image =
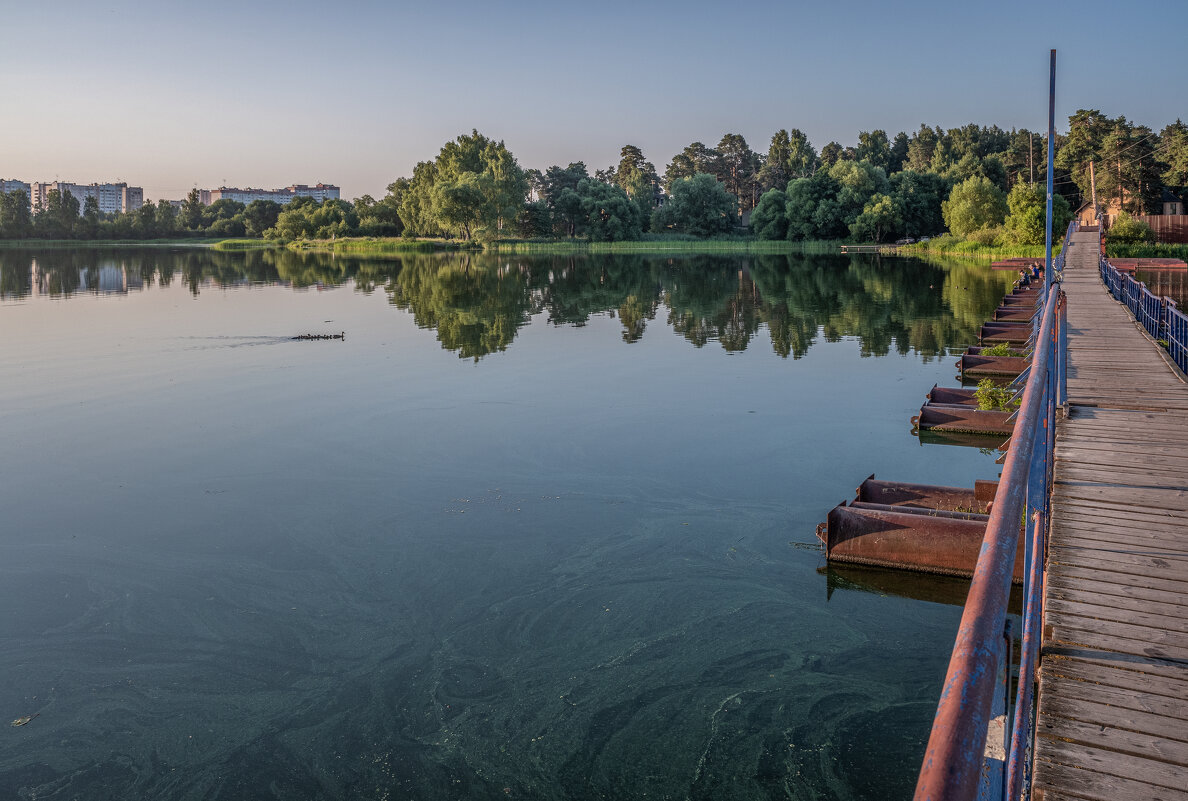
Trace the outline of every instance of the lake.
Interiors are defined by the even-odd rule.
[[[919,442],[908,424],[934,383],[955,385],[955,358],[1009,287],[1011,276],[982,266],[869,256],[645,257],[412,256],[384,261],[282,252],[220,253],[202,249],[0,251],[0,509],[0,715],[39,715],[23,728],[2,728],[0,798],[739,799],[880,799],[910,796],[959,618],[964,582],[870,570],[826,570],[814,527],[866,477],[966,486],[998,473],[991,450]]]

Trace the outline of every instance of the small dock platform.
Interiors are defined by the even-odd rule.
[[[1067,253],[1063,285],[1068,297],[1068,415],[1057,426],[1051,533],[1045,588],[1045,610],[1032,797],[1044,801],[1063,799],[1188,799],[1188,386],[1165,354],[1106,291],[1098,275],[1098,231],[1091,229],[1074,234]]]

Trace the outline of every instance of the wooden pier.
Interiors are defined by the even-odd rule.
[[[1188,386],[1163,352],[1108,293],[1098,276],[1098,232],[1090,230],[1075,234],[1065,260],[1064,287],[1068,297],[1068,416],[1058,424],[1050,543],[1045,590],[1044,638],[1039,676],[1038,717],[1032,797],[1045,801],[1061,799],[1188,799]]]

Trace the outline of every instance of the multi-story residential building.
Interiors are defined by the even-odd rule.
[[[126,182],[81,184],[60,181],[27,183],[15,180],[0,180],[0,191],[24,191],[29,198],[32,211],[36,213],[44,209],[49,191],[69,192],[78,201],[81,214],[89,197],[95,197],[100,212],[104,214],[133,211],[144,205],[143,188],[130,186]],[[221,199],[228,199],[247,204],[255,200],[269,200],[284,205],[299,197],[311,197],[317,202],[340,198],[340,187],[319,182],[315,185],[294,184],[282,189],[267,190],[250,188],[246,189],[223,187],[213,190],[199,190],[199,198],[204,206]],[[171,201],[175,205],[179,207],[182,201]]]
[[[121,190],[122,211],[133,211],[140,208],[144,203],[144,197],[143,188],[128,186],[124,183]]]
[[[31,187],[29,183],[23,182],[18,180],[0,179],[0,192],[7,193],[12,192],[23,191],[27,197],[31,197]]]
[[[294,185],[281,189],[268,190],[252,188],[243,189],[224,187],[209,191],[209,204],[225,198],[246,204],[258,200],[268,200],[284,205],[299,197],[310,197],[319,202],[328,199],[339,199],[341,190],[337,186],[320,183],[313,186],[303,185]]]
[[[99,211],[103,214],[133,211],[143,206],[143,189],[139,187],[130,187],[126,183],[104,184],[93,183],[87,185],[56,181],[51,183],[35,182],[30,185],[30,199],[34,213],[44,209],[49,191],[57,190],[62,194],[69,192],[79,203],[80,215],[84,209],[87,198],[94,197],[98,203]]]
[[[340,189],[338,186],[319,183],[311,187],[307,185],[291,185],[284,190],[290,192],[297,196],[305,196],[310,197],[319,202],[329,199],[340,199]]]

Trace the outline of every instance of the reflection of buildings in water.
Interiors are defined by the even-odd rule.
[[[94,287],[95,291],[102,293],[125,293],[127,289],[123,268],[113,265],[103,265],[93,268],[85,268],[84,273],[84,285],[89,288]]]
[[[27,291],[18,291],[16,296],[43,297],[60,297],[80,293],[103,294],[124,294],[146,290],[154,285],[154,278],[162,272],[162,264],[150,265],[114,257],[74,256],[56,257],[44,256],[31,258],[25,273],[27,283],[17,285],[29,287]],[[190,274],[176,268],[168,269],[168,277],[161,286],[169,284],[171,279],[182,274],[194,292],[203,287],[251,287],[263,285],[322,291],[338,288],[337,284],[320,282],[304,286],[295,286],[291,280],[266,280],[246,275],[231,274],[211,276],[202,272]],[[90,264],[82,263],[85,259],[96,259]]]
[[[143,289],[143,279],[139,273],[128,269],[125,265],[113,259],[92,266],[60,268],[50,267],[35,258],[31,260],[32,296],[53,296],[75,292],[87,292],[107,294],[126,294],[131,290]]]

